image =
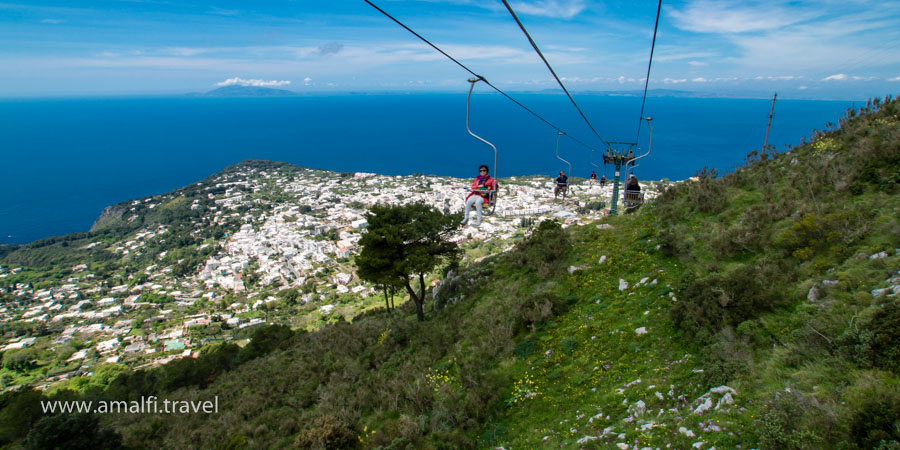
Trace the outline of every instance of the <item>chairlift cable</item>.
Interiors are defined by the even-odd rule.
[[[363,0],[368,4],[399,25],[449,59],[466,71],[483,82],[508,99],[551,127],[567,136],[568,138],[589,149],[593,148],[592,147],[570,135],[538,114],[495,86],[482,76],[477,74],[460,62],[428,40],[397,19],[379,7],[369,0]]]
[[[515,13],[509,4],[507,0],[501,0],[525,35],[536,52],[545,64],[551,73],[577,110],[581,116],[597,137],[605,144],[607,143],[600,135],[588,119],[564,85],[540,50]]]
[[[639,138],[641,130],[641,126],[644,119],[644,111],[649,81],[650,73],[657,34],[662,0],[659,0],[655,23],[650,55],[648,63],[648,67],[645,82],[645,86],[642,101],[642,105],[639,119],[639,123],[635,143],[639,142]]]

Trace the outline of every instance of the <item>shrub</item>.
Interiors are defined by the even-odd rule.
[[[511,316],[515,318],[515,332],[519,332],[525,329],[535,331],[537,327],[547,319],[565,312],[568,308],[569,303],[563,298],[551,291],[547,290],[539,290],[526,296],[519,302],[513,305],[510,312]]]
[[[90,414],[59,414],[46,417],[37,422],[28,434],[23,447],[28,450],[37,449],[52,449],[59,448],[93,450],[114,449],[119,449],[123,448],[120,435],[111,429],[100,429],[98,417]]]
[[[900,374],[900,302],[895,300],[876,309],[873,314],[860,320],[857,328],[849,329],[839,338],[838,343],[841,353],[863,367],[876,367]]]
[[[772,449],[822,449],[823,438],[805,424],[803,419],[805,415],[822,413],[819,409],[807,399],[792,392],[776,393],[774,399],[764,406],[763,412],[757,424],[760,433],[759,448]]]
[[[536,229],[510,252],[510,257],[513,264],[528,271],[533,271],[541,278],[546,278],[563,270],[565,265],[565,256],[571,251],[571,243],[568,235],[558,222],[548,220],[540,223]]]
[[[670,313],[677,327],[691,335],[695,336],[715,334],[726,326],[736,326],[742,322],[755,318],[760,314],[771,309],[776,303],[777,296],[770,292],[768,286],[773,284],[772,267],[762,266],[740,266],[725,274],[714,273],[700,278],[691,273],[685,275],[678,281],[679,301],[672,306]],[[699,333],[702,329],[706,333]]]
[[[320,450],[337,449],[358,448],[359,441],[353,429],[349,424],[333,415],[324,415],[317,418],[312,425],[312,426],[300,432],[294,444],[300,448],[306,448]]]
[[[869,393],[860,406],[853,414],[850,421],[850,436],[852,441],[862,448],[874,448],[894,442],[900,442],[900,394],[897,390],[875,389]]]

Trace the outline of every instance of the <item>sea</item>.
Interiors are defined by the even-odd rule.
[[[282,161],[310,168],[395,175],[425,174],[473,178],[480,164],[494,165],[494,150],[466,133],[466,94],[409,94],[358,94],[249,98],[154,97],[27,99],[0,99],[0,244],[23,244],[43,238],[88,230],[107,205],[171,191],[202,179],[246,158]],[[611,142],[635,143],[635,154],[650,153],[633,172],[640,180],[684,180],[706,166],[725,173],[742,164],[748,153],[763,148],[772,99],[648,97],[643,115],[652,117],[652,129],[641,119],[641,98],[630,96],[584,95],[576,98],[590,126],[563,94],[513,94],[514,98],[533,112],[529,112],[499,94],[475,94],[471,100],[470,126],[473,132],[494,143],[499,152],[497,167],[490,169],[497,176],[547,175],[548,179],[571,165],[571,176],[588,177],[592,170],[612,177],[613,169],[602,164],[602,154]],[[850,108],[864,106],[864,101],[777,100],[768,143],[782,153],[837,120]],[[630,144],[612,144],[616,149],[627,150]],[[556,127],[566,133],[560,140]]]

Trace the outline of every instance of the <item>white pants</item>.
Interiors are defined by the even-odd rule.
[[[484,198],[478,195],[473,195],[466,200],[465,207],[464,218],[462,224],[467,223],[470,211],[474,204],[476,210],[477,216],[477,221],[476,225],[480,225],[482,222],[482,214],[483,208]]]

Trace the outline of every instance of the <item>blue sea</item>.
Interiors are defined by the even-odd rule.
[[[247,158],[283,161],[310,168],[401,175],[417,173],[463,177],[475,176],[478,164],[493,164],[493,150],[469,136],[465,129],[465,93],[306,96],[281,98],[190,98],[0,99],[0,243],[25,243],[50,236],[87,231],[105,206],[136,198],[164,193],[207,177],[225,167]],[[742,163],[748,152],[762,148],[771,100],[648,97],[644,115],[654,118],[652,152],[635,172],[639,179],[684,179],[705,166],[727,171]],[[557,131],[498,94],[475,94],[472,98],[471,126],[474,132],[496,144],[500,154],[497,174],[501,177],[537,174],[553,175],[567,166],[555,158]],[[514,93],[513,97],[589,147],[562,137],[559,154],[572,163],[574,176],[588,177],[595,162],[605,173],[599,156],[606,148],[563,95]],[[829,122],[836,123],[847,108],[862,106],[863,102],[778,100],[768,143],[783,152]],[[603,140],[633,142],[637,136],[641,98],[585,95],[575,98]],[[638,146],[646,152],[651,130],[643,123]]]

